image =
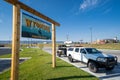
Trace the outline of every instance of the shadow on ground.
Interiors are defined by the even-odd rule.
[[[100,77],[100,79],[105,79],[113,77],[120,77],[120,63],[118,63],[113,70],[109,71],[108,71],[104,69],[99,70],[98,74],[99,73],[105,73],[107,75],[105,76]]]
[[[61,77],[57,78],[47,79],[48,80],[64,80],[71,79],[75,79],[80,78],[78,79],[83,78],[90,78],[95,76],[90,75],[92,76],[73,76]]]

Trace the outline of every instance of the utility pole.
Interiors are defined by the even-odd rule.
[[[28,39],[28,49],[29,47],[29,37]]]
[[[69,41],[69,35],[67,33],[66,39],[67,37],[67,41]]]
[[[92,27],[90,28],[91,38],[91,45],[92,43]]]
[[[9,46],[11,43],[11,37],[9,37]]]
[[[80,43],[81,45],[83,40],[81,38]]]
[[[32,37],[31,39],[31,48],[32,46]]]

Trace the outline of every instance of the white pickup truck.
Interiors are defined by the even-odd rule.
[[[100,51],[96,50],[98,49],[92,48],[78,47],[71,47],[67,49],[67,55],[70,62],[73,62],[73,60],[76,60],[86,63],[89,68],[89,70],[93,72],[97,72],[98,70],[98,68],[106,68],[106,70],[110,70],[114,69],[115,65],[116,63],[117,65],[117,57],[110,55],[104,54]]]

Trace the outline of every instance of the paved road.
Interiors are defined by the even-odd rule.
[[[11,67],[11,58],[0,58],[0,74],[1,74],[6,71]],[[23,57],[19,59],[19,63],[21,63],[29,59],[31,59],[31,57]]]
[[[11,53],[11,48],[5,47],[0,47],[0,55],[9,54]]]
[[[82,63],[77,61],[73,63],[71,63],[69,62],[67,57],[62,56],[60,59],[61,59],[79,68],[97,77],[101,80],[120,80],[120,63],[118,63],[118,64],[115,68],[114,70],[110,71],[106,71],[106,70],[101,68],[98,72],[99,73],[96,73],[90,72],[86,65]],[[118,62],[120,62],[120,53],[119,55],[120,51],[108,50],[100,50],[103,52],[112,54],[116,56],[118,56]],[[51,54],[51,48],[44,48],[43,50]]]

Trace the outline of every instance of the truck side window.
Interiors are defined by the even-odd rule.
[[[75,52],[79,52],[79,48],[77,48],[76,47]]]
[[[69,48],[68,51],[73,51],[73,48]]]
[[[80,53],[82,53],[86,54],[86,53],[84,49],[81,49]]]

